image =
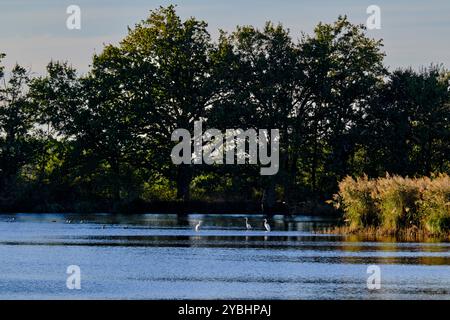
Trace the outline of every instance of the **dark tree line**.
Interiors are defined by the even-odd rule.
[[[221,32],[217,42],[211,39],[206,22],[192,18],[182,21],[173,6],[152,11],[148,19],[137,24],[119,44],[106,46],[101,54],[94,56],[90,71],[81,76],[67,62],[50,62],[45,76],[31,77],[24,68],[17,66],[6,75],[1,67],[0,112],[0,210],[120,210],[121,206],[138,201],[144,202],[181,200],[228,201],[264,201],[269,208],[277,201],[284,202],[290,207],[302,202],[318,202],[329,198],[336,190],[338,182],[347,175],[381,176],[387,173],[416,176],[450,171],[450,106],[448,86],[449,73],[438,65],[416,71],[405,69],[389,72],[383,64],[382,42],[367,37],[364,26],[351,24],[344,16],[332,24],[319,24],[312,35],[303,35],[296,42],[282,25],[269,23],[261,30],[248,26],[239,27],[232,33]],[[170,154],[172,149],[171,134],[177,128],[193,129],[193,122],[203,119],[204,127],[224,130],[230,128],[276,128],[280,130],[280,170],[276,176],[259,176],[259,167],[252,165],[228,166],[172,165]]]

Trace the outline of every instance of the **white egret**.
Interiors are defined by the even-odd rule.
[[[267,223],[267,219],[264,219],[264,226],[266,230],[266,232],[270,232],[271,230],[271,228],[268,222]]]
[[[202,223],[202,221],[199,221],[197,225],[195,227],[195,231],[198,232],[200,231],[200,227]]]
[[[252,228],[252,226],[248,223],[248,219],[246,216],[245,220],[246,224],[246,228],[247,230],[251,230]]]

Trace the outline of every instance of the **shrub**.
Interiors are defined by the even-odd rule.
[[[435,234],[444,233],[450,231],[450,177],[446,175],[440,175],[431,182],[423,191],[422,199],[419,203],[419,209],[423,214],[422,223],[428,232]]]
[[[335,196],[335,202],[337,207],[341,206],[344,211],[346,220],[352,229],[355,229],[372,225],[376,225],[378,222],[378,216],[377,207],[374,201],[373,193],[375,190],[375,182],[368,179],[366,175],[355,180],[351,177],[346,177],[343,181],[339,183],[339,194]]]
[[[392,177],[388,176],[385,178],[379,178],[376,182],[376,191],[375,195],[380,214],[381,227],[388,232],[394,232],[400,229],[419,225],[420,221],[419,216],[420,213],[417,206],[417,202],[420,200],[421,190],[424,184],[426,184],[425,179],[411,179],[398,176]]]
[[[395,233],[402,230],[411,229],[421,230],[434,235],[445,234],[450,231],[450,178],[447,174],[431,178],[426,177],[413,179],[387,175],[386,177],[372,180],[365,176],[355,179],[347,176],[339,185],[339,192],[334,198],[335,206],[343,209],[345,218],[350,230],[365,228],[377,228],[388,233]]]

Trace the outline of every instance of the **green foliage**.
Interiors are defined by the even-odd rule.
[[[146,139],[145,144],[147,148],[159,149],[156,153],[152,154],[153,161],[165,164],[161,168],[166,177],[176,177],[177,191],[177,198],[186,200],[190,198],[189,187],[192,177],[192,168],[185,166],[174,167],[170,160],[170,152],[172,148],[171,133],[178,128],[193,129],[194,121],[205,117],[207,107],[218,97],[215,73],[215,60],[213,56],[213,45],[208,31],[206,22],[192,18],[182,21],[175,11],[174,5],[153,10],[147,19],[136,25],[134,29],[130,29],[128,35],[116,50],[123,56],[129,57],[132,62],[132,66],[125,69],[127,76],[130,72],[138,77],[130,83],[142,83],[143,87],[130,88],[130,95],[142,97],[134,105],[145,106],[147,112],[143,118],[142,128],[145,128]]]
[[[402,175],[427,175],[438,172],[448,172],[450,155],[450,127],[449,123],[450,115],[449,92],[447,88],[448,73],[441,67],[431,66],[418,72],[409,69],[393,71],[388,80],[380,89],[367,110],[365,129],[363,133],[366,148],[371,157],[366,166],[366,171],[370,171],[375,175],[381,175],[384,171],[392,172]]]
[[[0,205],[8,206],[17,199],[22,180],[19,174],[21,167],[32,161],[35,155],[35,142],[32,137],[32,129],[35,118],[30,101],[26,92],[26,88],[29,82],[29,76],[26,70],[18,65],[15,65],[8,79],[3,82],[3,86],[0,89],[0,194]]]
[[[142,195],[142,199],[149,201],[155,201],[153,200],[164,201],[172,201],[176,200],[176,190],[174,184],[168,179],[160,176],[156,176],[150,181],[144,183],[144,187]]]

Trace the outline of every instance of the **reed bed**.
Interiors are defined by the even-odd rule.
[[[335,229],[334,232],[355,234],[380,235],[402,235],[406,237],[419,238],[434,236],[450,239],[450,177],[445,174],[432,177],[412,178],[388,175],[382,178],[369,179],[366,175],[358,178],[346,177],[339,185],[339,191],[334,197],[332,201],[335,207],[343,211],[345,224]]]

